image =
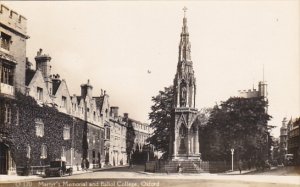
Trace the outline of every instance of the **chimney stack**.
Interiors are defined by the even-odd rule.
[[[92,98],[92,88],[93,90],[92,84],[91,86],[89,79],[87,83],[88,84],[82,84],[81,87],[81,95],[84,99],[86,96],[90,96],[88,97]]]

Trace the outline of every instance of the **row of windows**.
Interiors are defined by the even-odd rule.
[[[87,138],[88,143],[89,143],[91,139],[91,143],[94,145],[96,143],[96,139],[98,143],[100,141],[99,136],[95,135],[94,135],[89,136],[88,134],[88,140]],[[98,137],[98,138],[97,139],[97,137]]]
[[[36,135],[39,137],[43,137],[44,135],[44,124],[41,119],[37,118],[35,122],[36,126]],[[70,131],[71,129],[69,125],[64,125],[63,132],[63,139],[65,140],[69,140],[70,138]],[[100,135],[102,139],[105,136],[106,139],[110,139],[110,130],[109,128],[105,128],[105,132],[100,132],[102,133]],[[149,137],[148,136],[137,134],[136,137],[136,139],[138,139],[142,142],[147,141],[145,140]],[[95,136],[92,136],[92,142],[95,143]]]
[[[44,135],[44,130],[45,132],[44,125],[44,124],[42,120],[43,119],[37,118],[36,117],[35,122],[36,136],[41,137],[45,136]],[[3,124],[11,123],[11,109],[8,105],[4,105],[4,121],[0,120],[5,123]],[[68,125],[64,125],[63,130],[63,138],[64,140],[68,140],[72,137],[70,135],[71,127]],[[103,139],[105,136],[106,134],[106,139],[110,139],[110,129],[106,127],[105,132],[103,131],[100,132],[99,136]],[[93,136],[92,142],[95,143],[95,136]],[[18,121],[19,114],[17,110],[17,114],[16,116]]]
[[[44,93],[43,95],[43,88],[39,87],[37,87],[37,100],[39,101],[43,101],[44,100],[43,97]],[[67,108],[67,98],[64,96],[62,96],[61,103],[61,107],[66,108]]]
[[[84,107],[79,106],[76,104],[72,103],[72,109],[73,113],[76,113],[76,111],[78,115],[84,115]],[[92,116],[93,121],[100,121],[100,116],[97,116],[96,111],[91,112],[93,113],[90,112],[90,108],[86,108],[87,116],[88,119]],[[65,102],[64,107],[67,107],[66,101],[66,97],[65,99]]]
[[[111,143],[112,146],[121,147],[119,146],[123,147],[126,147],[126,142],[125,138],[121,138],[116,136],[111,139],[115,140],[112,142]]]
[[[41,137],[45,136],[44,135],[44,124],[41,119],[37,118],[35,121],[36,132],[36,136]],[[70,138],[70,126],[68,125],[64,125],[63,132],[63,139],[65,140],[69,140]]]
[[[149,127],[143,124],[134,123],[134,125],[133,123],[134,127],[145,130],[147,130],[148,132],[149,128]]]
[[[135,141],[145,142],[149,136],[148,135],[138,134],[137,134],[135,139],[137,140]]]
[[[291,137],[298,136],[299,134],[299,128],[291,131],[290,130],[289,137]]]
[[[42,144],[41,147],[41,151],[40,158],[43,159],[47,158],[47,146],[44,144]],[[27,145],[26,152],[26,156],[29,160],[31,157],[31,146],[29,145]],[[67,156],[66,155],[65,147],[61,147],[61,156],[62,158]]]

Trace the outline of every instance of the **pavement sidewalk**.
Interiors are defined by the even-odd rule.
[[[11,175],[0,175],[0,185],[2,181],[3,182],[12,182],[17,181],[15,182],[22,181],[29,181],[38,180],[44,177],[43,175],[31,175],[27,176]],[[101,168],[96,168],[85,170],[81,170],[81,168],[78,172],[77,169],[73,170],[73,175],[81,175],[79,174],[89,173],[97,171],[107,170],[115,168],[127,167],[129,167],[125,165],[122,166],[107,167]]]
[[[254,169],[251,169],[249,170],[243,170],[242,169],[241,174],[239,170],[229,171],[228,171],[224,173],[221,174],[232,175],[239,175],[252,173],[253,172],[258,170]],[[277,168],[278,167],[271,167],[270,170],[273,170]],[[266,169],[265,171],[267,171]]]
[[[29,181],[36,180],[42,178],[41,176],[37,175],[24,176],[12,175],[0,175],[0,185],[2,181],[3,182],[7,182],[20,181]]]
[[[256,169],[253,169],[249,170],[243,170],[240,172],[239,170],[229,171],[228,171],[224,173],[221,173],[219,174],[232,175],[247,174],[251,172],[256,171]]]

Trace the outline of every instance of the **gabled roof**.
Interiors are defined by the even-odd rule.
[[[102,111],[104,100],[104,94],[103,96],[97,97],[92,97],[94,98],[96,103],[96,107],[99,108],[100,112]]]
[[[53,95],[55,95],[61,83],[61,81],[59,80],[55,81],[53,81]]]
[[[81,100],[81,96],[76,96],[77,100],[77,104],[79,105]]]
[[[35,70],[30,69],[26,69],[25,78],[25,85],[28,86],[34,76],[36,72]]]

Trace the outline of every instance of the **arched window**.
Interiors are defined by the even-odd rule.
[[[36,132],[36,136],[41,137],[45,136],[44,135],[44,124],[42,120],[43,119],[37,118],[35,120]]]
[[[41,149],[41,159],[43,159],[47,158],[47,148],[45,144],[42,144]]]
[[[63,139],[65,140],[69,140],[70,138],[70,126],[66,124],[64,125],[63,134]]]

